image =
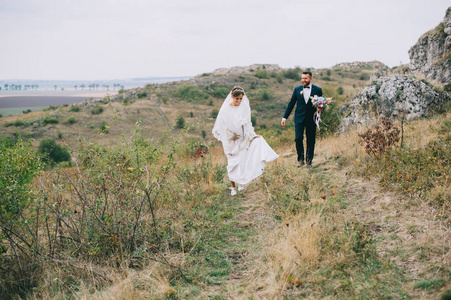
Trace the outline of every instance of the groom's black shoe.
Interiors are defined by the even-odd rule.
[[[304,165],[304,161],[303,160],[299,160],[297,163],[297,167],[303,167]]]

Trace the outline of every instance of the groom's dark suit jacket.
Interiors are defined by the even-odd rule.
[[[287,119],[291,113],[297,101],[294,119],[295,123],[301,123],[305,121],[305,117],[307,122],[314,122],[313,119],[314,113],[316,112],[316,108],[312,104],[311,99],[306,103],[304,99],[304,95],[301,95],[302,90],[303,92],[304,86],[303,85],[295,87],[293,94],[285,112],[283,118]],[[319,86],[311,85],[312,90],[310,96],[311,97],[317,95],[318,97],[322,96],[322,90]]]

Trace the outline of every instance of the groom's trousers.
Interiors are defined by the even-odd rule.
[[[306,134],[306,153],[305,160],[307,164],[311,165],[314,155],[314,151],[316,135],[316,125],[313,121],[309,123],[306,119],[301,123],[295,123],[295,136],[297,155],[297,160],[304,162],[304,143],[303,145],[304,129]]]

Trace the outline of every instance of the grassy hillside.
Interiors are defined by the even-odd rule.
[[[140,121],[143,137],[147,139],[154,139],[173,127],[178,116],[182,116],[187,124],[202,124],[190,132],[189,136],[197,140],[204,140],[202,130],[206,132],[206,140],[212,140],[211,131],[214,121],[209,119],[220,107],[225,97],[234,85],[244,86],[251,102],[252,113],[257,123],[256,129],[271,128],[270,135],[280,135],[279,123],[295,86],[300,85],[301,69],[282,69],[267,71],[263,64],[257,69],[249,69],[240,73],[218,74],[212,73],[200,75],[190,80],[163,84],[149,84],[145,88],[123,91],[110,102],[107,98],[97,103],[87,102],[74,106],[59,106],[51,107],[42,112],[34,112],[22,115],[0,118],[2,133],[11,135],[19,133],[24,137],[32,137],[35,148],[42,139],[49,138],[63,140],[72,144],[77,142],[79,138],[91,140],[103,145],[111,145],[117,136],[127,135],[135,129],[136,123]],[[347,101],[367,84],[373,74],[387,71],[388,67],[376,62],[371,63],[345,64],[329,69],[311,70],[314,75],[314,84],[321,86],[325,96],[334,98],[337,107]],[[339,118],[335,111],[325,116],[325,120]],[[104,125],[109,126],[107,134],[98,135]]]
[[[151,85],[136,91],[137,98],[125,97],[114,102],[89,104],[78,109],[59,108],[46,118],[64,119],[77,115],[77,122],[49,123],[36,131],[47,129],[40,138],[61,132],[72,158],[72,164],[45,165],[33,151],[38,141],[1,144],[0,170],[2,174],[0,222],[0,298],[55,299],[298,299],[397,299],[402,298],[449,299],[451,291],[451,254],[450,113],[403,124],[403,148],[397,143],[374,156],[365,153],[365,143],[357,131],[339,135],[323,135],[318,139],[313,169],[296,168],[293,127],[279,128],[280,117],[296,82],[285,77],[293,70],[283,70],[267,76],[262,69],[228,76],[205,74],[188,81],[163,85]],[[267,165],[266,172],[235,197],[229,195],[225,158],[221,145],[211,141],[211,112],[221,104],[228,85],[235,85],[242,75],[240,83],[248,92],[257,122],[257,129],[281,157]],[[331,94],[341,86],[344,94],[336,93],[337,103],[345,102],[359,80],[353,77],[373,70],[348,71],[346,65],[330,71],[319,69],[316,83]],[[179,114],[193,127],[189,130],[173,127]],[[210,146],[205,157],[195,156],[201,140]],[[22,117],[44,120],[44,116],[33,113]],[[5,129],[27,131],[32,127],[10,127]],[[105,109],[99,114],[91,114],[97,105]],[[109,125],[100,132],[101,121]],[[395,120],[394,126],[401,128],[401,124]],[[124,96],[134,93],[123,90]],[[265,92],[273,94],[269,100]],[[321,78],[328,75],[330,82]],[[202,130],[208,134],[204,140]]]

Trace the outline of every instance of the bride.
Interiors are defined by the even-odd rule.
[[[228,164],[227,169],[229,178],[231,182],[231,196],[236,194],[236,184],[238,184],[238,191],[243,190],[245,185],[262,174],[267,162],[275,160],[278,156],[265,141],[263,137],[255,134],[251,121],[251,113],[249,101],[242,87],[235,86],[225,100],[219,112],[212,132],[215,138],[221,141],[226,155]]]

